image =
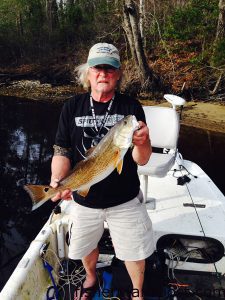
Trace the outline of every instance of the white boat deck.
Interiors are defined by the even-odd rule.
[[[177,171],[174,175],[172,170],[163,178],[149,177],[148,194],[148,198],[155,198],[155,208],[152,207],[152,203],[147,203],[147,209],[152,221],[155,241],[155,249],[158,239],[163,236],[174,234],[184,236],[186,235],[196,237],[209,237],[219,241],[225,246],[225,197],[211,180],[202,170],[199,166],[191,162],[183,160],[183,164],[190,173],[197,176],[197,179],[190,175],[191,181],[183,186],[177,184],[177,177],[187,174],[187,171]],[[74,203],[73,201],[63,201],[61,205],[62,210],[62,214],[51,217],[31,244],[29,248],[10,278],[5,287],[0,294],[1,298],[6,300],[19,299],[25,299],[31,289],[35,299],[45,299],[45,295],[44,291],[49,283],[49,276],[44,270],[42,261],[40,257],[40,250],[43,245],[50,243],[49,249],[50,253],[58,253],[58,257],[65,256],[67,247],[64,238],[69,220],[69,215],[71,207]],[[207,272],[214,273],[218,272],[224,274],[225,272],[225,255],[220,260],[215,263],[197,263],[180,261],[175,267],[182,270]],[[185,207],[183,203],[206,205],[202,208],[196,207]],[[53,255],[50,260],[52,265],[56,268],[57,261]]]
[[[225,197],[218,189],[209,177],[203,172],[199,166],[191,162],[185,161],[185,167],[194,175],[198,176],[198,178],[189,175],[191,181],[182,186],[177,184],[177,178],[174,177],[172,170],[165,178],[159,178],[153,177],[149,178],[148,191],[148,198],[155,198],[155,209],[151,209],[152,205],[151,203],[147,203],[148,211],[154,225],[154,230],[172,233],[196,235],[202,235],[202,226],[204,231],[205,235],[210,236],[220,237],[224,236],[225,226]],[[205,208],[193,207],[184,207],[183,203],[198,204],[205,205]],[[181,176],[188,173],[184,170],[175,172],[176,177]]]
[[[177,185],[177,177],[187,174],[188,172],[184,170],[174,172],[170,171],[167,176],[163,178],[151,177],[148,178],[148,200],[153,198],[155,205],[151,202],[146,204],[149,215],[152,221],[155,241],[155,247],[159,238],[164,235],[170,234],[187,235],[191,236],[210,237],[218,240],[225,246],[225,197],[213,182],[199,166],[192,162],[184,160],[183,164],[189,172],[198,178],[188,175],[191,181],[183,185]],[[205,271],[215,272],[215,264],[205,264],[202,270]],[[198,264],[186,263],[188,269],[195,269],[199,268]],[[225,258],[219,268],[223,274],[225,271]],[[196,207],[192,204],[199,205],[205,205],[205,207]],[[191,206],[184,206],[184,202],[193,205]]]

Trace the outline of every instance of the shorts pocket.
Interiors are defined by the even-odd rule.
[[[147,218],[144,220],[143,219],[143,223],[142,223],[144,228],[145,228],[146,231],[148,231],[152,229],[152,223],[150,218],[149,217]]]

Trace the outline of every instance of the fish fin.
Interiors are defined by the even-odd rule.
[[[81,189],[77,190],[77,194],[78,194],[83,197],[86,197],[88,193],[90,188],[85,188],[87,189]]]
[[[36,210],[38,208],[43,204],[49,200],[47,199],[43,200],[42,200],[36,203],[33,203],[32,207],[32,211]]]
[[[121,152],[118,148],[115,152],[114,164],[114,168],[116,168],[118,173],[120,174],[122,170],[123,163],[123,159],[121,159]]]
[[[117,165],[117,170],[118,174],[121,174],[123,166],[123,159],[121,159]]]
[[[43,185],[25,185],[24,188],[28,193],[30,196],[32,200],[33,204],[36,204],[41,201],[46,201],[50,198],[49,193],[49,191],[53,189],[52,187]]]

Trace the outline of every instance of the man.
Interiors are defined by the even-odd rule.
[[[119,50],[111,44],[97,43],[90,49],[87,62],[77,68],[79,80],[89,92],[75,96],[65,103],[61,114],[54,147],[55,151],[52,161],[52,169],[51,186],[57,187],[59,181],[67,175],[74,164],[83,159],[86,150],[97,144],[110,128],[127,115],[135,115],[139,123],[140,129],[133,134],[133,149],[129,149],[124,158],[123,169],[120,175],[115,171],[105,179],[91,187],[90,191],[85,198],[74,192],[73,196],[75,207],[71,214],[73,224],[71,232],[69,251],[69,259],[82,259],[83,264],[86,271],[86,277],[79,295],[75,295],[73,299],[91,299],[90,291],[96,284],[96,265],[99,253],[97,246],[104,229],[104,221],[107,221],[116,255],[119,259],[124,260],[133,285],[133,289],[137,289],[139,294],[135,299],[143,299],[142,292],[145,264],[145,259],[153,253],[153,247],[152,226],[145,206],[142,202],[142,196],[139,179],[137,173],[137,164],[142,165],[147,163],[151,154],[151,147],[148,128],[145,123],[145,118],[143,110],[139,102],[127,96],[115,92],[121,77]],[[56,195],[52,200],[65,199],[71,199],[71,191],[66,190]]]

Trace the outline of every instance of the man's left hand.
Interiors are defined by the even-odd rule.
[[[139,124],[139,129],[134,132],[133,137],[133,144],[136,146],[140,146],[144,145],[148,140],[149,142],[149,130],[147,126],[144,122],[140,121],[138,122]]]

